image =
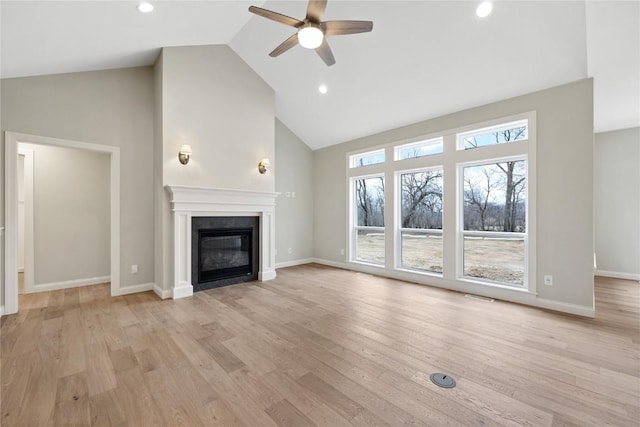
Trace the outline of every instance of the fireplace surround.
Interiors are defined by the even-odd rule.
[[[258,243],[254,246],[258,263],[257,270],[257,280],[264,281],[276,278],[275,265],[275,199],[278,193],[196,187],[170,185],[165,187],[169,195],[170,206],[172,213],[173,280],[170,291],[165,289],[162,298],[179,298],[191,296],[194,290],[194,285],[192,271],[193,252],[192,241],[192,218],[197,217],[255,217],[258,225]]]

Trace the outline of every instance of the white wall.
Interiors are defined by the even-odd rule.
[[[355,150],[394,142],[529,111],[536,111],[537,115],[537,249],[536,285],[538,294],[525,297],[515,291],[509,292],[483,286],[468,286],[464,289],[491,296],[564,310],[588,314],[593,307],[593,252],[594,248],[593,217],[593,81],[589,79],[444,116],[319,150],[314,152],[314,180],[315,208],[314,257],[342,266],[345,260],[339,250],[347,248],[347,206],[346,153]],[[554,275],[554,286],[543,286],[542,279],[545,274]],[[459,283],[439,281],[440,286],[463,289]],[[412,280],[435,284],[435,280],[416,277]],[[381,274],[390,274],[394,272],[385,270]],[[444,215],[455,215],[454,211]],[[455,217],[448,220],[455,223]]]
[[[282,123],[276,119],[275,130],[275,160],[272,164],[276,191],[281,193],[276,200],[276,263],[282,265],[289,265],[298,261],[307,260],[313,257],[313,187],[312,183],[313,175],[313,153],[311,149]]]
[[[640,127],[616,131],[595,134],[595,218],[597,269],[596,274],[631,279],[640,280]]]
[[[274,92],[245,62],[226,45],[209,46],[175,47],[164,48],[156,63],[154,88],[156,100],[155,113],[156,123],[161,122],[161,129],[156,128],[155,149],[161,150],[162,158],[155,157],[155,185],[156,197],[162,197],[162,206],[156,206],[156,221],[162,225],[162,230],[156,230],[156,236],[161,235],[163,250],[156,253],[156,262],[162,265],[155,278],[158,288],[168,290],[173,286],[173,261],[172,220],[167,195],[162,188],[167,185],[175,185],[273,192],[275,187],[273,174],[260,175],[257,169],[258,162],[263,158],[275,159],[274,112]],[[182,144],[191,144],[193,153],[188,164],[183,166],[178,160],[178,152]]]
[[[1,102],[2,114],[0,125],[1,131],[9,131],[121,147],[121,274],[120,281],[121,287],[152,282],[154,269],[153,202],[153,86],[153,71],[151,66],[127,69],[65,74],[1,80]],[[2,177],[0,200],[0,223],[4,225],[4,177]],[[0,164],[4,165],[4,132],[0,144]],[[137,275],[130,274],[130,267],[134,263],[140,267]]]
[[[83,150],[27,144],[20,145],[33,151],[34,266],[35,270],[33,274],[35,286],[64,282],[108,277],[110,273],[110,158],[108,154]]]

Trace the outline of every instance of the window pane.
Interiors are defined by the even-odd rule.
[[[406,228],[429,229],[442,229],[442,207],[443,185],[443,172],[441,168],[438,170],[432,170],[401,174],[401,227]]]
[[[528,124],[526,120],[524,121],[516,122],[503,125],[460,134],[461,141],[460,146],[464,149],[471,149],[483,146],[499,144],[528,139]]]
[[[357,229],[356,254],[356,259],[377,264],[384,264],[385,258],[385,236],[384,231],[367,230]]]
[[[369,226],[384,227],[384,177],[372,177],[372,178],[355,179],[355,196],[354,205],[356,212],[356,226]]]
[[[384,163],[385,159],[385,149],[380,149],[382,150],[378,150],[359,154],[350,156],[350,167],[354,168],[372,165],[375,164]]]
[[[443,152],[443,138],[436,138],[428,140],[404,145],[397,147],[396,156],[396,160],[402,160],[410,158],[416,158],[431,155],[438,154]]]
[[[526,232],[526,164],[524,160],[465,167],[463,172],[464,188],[464,230],[483,231]]]
[[[431,235],[424,233],[403,231],[401,234],[402,242],[402,259],[401,263],[402,267],[422,270],[439,273],[442,273],[443,264],[442,257],[443,244],[441,235]]]
[[[493,238],[464,236],[464,276],[490,280],[507,284],[522,285],[524,276],[524,239],[520,237],[508,238]]]

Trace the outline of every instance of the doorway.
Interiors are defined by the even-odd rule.
[[[18,189],[19,149],[21,144],[35,144],[39,146],[69,148],[107,154],[109,159],[109,210],[108,219],[110,227],[109,238],[110,247],[108,251],[110,260],[109,275],[111,286],[111,296],[119,295],[120,289],[120,203],[120,148],[116,147],[31,135],[9,132],[5,132],[5,163],[6,167],[5,192],[5,247],[4,256],[5,260],[4,281],[4,314],[11,314],[18,311],[19,228]],[[25,245],[25,287],[28,286],[28,272],[33,259],[29,254],[28,245]],[[25,237],[28,238],[28,225],[25,229]],[[25,218],[25,224],[29,222],[29,218]],[[29,166],[25,160],[25,169]]]

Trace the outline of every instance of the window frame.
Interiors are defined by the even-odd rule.
[[[522,119],[516,120],[510,122],[500,121],[500,123],[491,125],[481,128],[476,128],[460,132],[457,133],[457,139],[456,150],[461,151],[474,150],[486,147],[490,147],[520,142],[525,141],[529,139],[529,120],[526,118]],[[464,140],[469,137],[485,135],[489,133],[496,132],[503,130],[512,129],[521,126],[525,126],[527,129],[526,133],[528,138],[526,138],[510,141],[506,141],[502,143],[491,144],[467,148],[464,147]]]
[[[387,260],[386,252],[387,247],[386,243],[387,227],[386,213],[387,201],[387,180],[384,172],[379,172],[362,175],[349,176],[349,190],[348,194],[349,200],[349,222],[348,220],[349,233],[348,250],[347,259],[352,262],[378,267],[385,267]],[[385,211],[384,226],[358,226],[357,209],[355,206],[355,195],[356,191],[355,184],[357,180],[376,178],[382,177],[385,183],[385,192],[384,196],[385,202]],[[385,236],[385,243],[384,247],[385,257],[384,261],[380,264],[367,260],[357,258],[357,238],[359,230],[368,230],[382,232]],[[368,166],[377,166],[378,164]]]
[[[456,279],[463,281],[481,284],[517,289],[529,290],[529,252],[530,210],[529,167],[528,154],[522,154],[520,155],[479,160],[457,164],[457,180],[458,184],[457,199],[456,255]],[[464,230],[464,169],[469,167],[489,165],[511,161],[525,161],[525,180],[527,188],[525,202],[525,222],[526,226],[524,232],[506,232],[471,230]],[[464,275],[464,236],[481,237],[521,237],[524,241],[524,262],[523,281],[522,285],[514,284],[487,279]]]
[[[394,161],[402,161],[416,159],[420,159],[426,157],[437,156],[443,154],[444,150],[444,137],[441,135],[428,138],[422,138],[408,142],[402,144],[394,145],[393,149],[394,155]],[[429,154],[415,157],[401,158],[400,153],[403,149],[417,147],[415,148],[419,148],[430,144],[427,144],[431,142],[439,142],[442,147],[442,151],[438,153]]]
[[[499,298],[504,292],[536,294],[536,155],[536,111],[527,111],[457,127],[423,134],[345,153],[347,190],[345,196],[347,204],[345,255],[344,261],[354,265],[354,270],[397,277],[422,283],[470,292],[486,292]],[[519,158],[526,161],[526,217],[525,268],[523,286],[505,282],[493,282],[483,279],[466,277],[459,273],[464,269],[463,244],[460,235],[461,228],[460,216],[464,207],[462,182],[460,165],[487,164],[510,158]],[[399,226],[401,214],[399,174],[432,169],[443,169],[443,231],[424,229],[423,233],[442,233],[443,251],[443,273],[402,267],[401,235],[403,231],[421,232],[421,229],[402,230]],[[385,264],[374,264],[356,259],[356,249],[354,241],[357,236],[353,213],[355,198],[353,180],[382,175],[385,180],[385,226],[374,231],[385,232]],[[460,137],[521,125],[527,123],[527,138],[503,143],[486,145],[471,149],[458,149]],[[396,155],[398,147],[439,138],[443,138],[443,153],[397,160]],[[352,169],[351,157],[377,151],[385,153],[385,162]]]
[[[423,167],[394,171],[394,186],[395,190],[394,201],[394,269],[419,274],[438,277],[443,277],[444,271],[440,273],[433,271],[409,267],[402,265],[402,232],[412,232],[427,235],[437,235],[444,239],[443,233],[444,229],[444,207],[443,210],[443,229],[421,229],[405,228],[401,227],[402,221],[402,175],[407,174],[434,171],[442,171],[443,177],[442,187],[443,195],[443,205],[446,191],[444,181],[444,165],[432,165]],[[444,269],[444,250],[443,252],[443,271]],[[431,156],[422,156],[418,158],[430,157]],[[405,160],[416,159],[411,158]]]
[[[348,154],[348,169],[357,169],[370,167],[379,165],[387,162],[386,150],[383,148],[379,148]],[[382,153],[383,159],[381,162],[373,163],[365,165],[356,165],[356,159],[361,158],[368,156],[374,156]]]

